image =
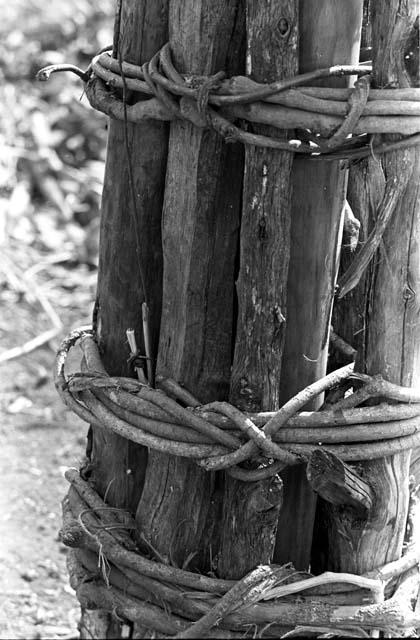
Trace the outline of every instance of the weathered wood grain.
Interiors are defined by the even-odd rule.
[[[234,295],[234,274],[238,235],[243,160],[241,147],[225,145],[216,132],[196,128],[191,123],[179,121],[171,124],[162,234],[164,259],[162,319],[157,370],[159,374],[172,377],[203,401],[226,399],[229,388]],[[200,469],[194,463],[150,452],[144,492],[136,516],[139,531],[157,551],[180,566],[186,561],[203,569],[211,566],[210,540],[217,516],[213,510],[218,508],[213,494],[215,490],[215,476]],[[244,63],[243,40],[243,13],[237,0],[224,0],[196,2],[192,0],[172,0],[170,4],[170,42],[175,65],[179,71],[207,75],[224,69],[228,74],[242,72]]]
[[[133,221],[135,218],[141,240],[140,254],[144,268],[151,318],[150,325],[153,349],[156,355],[160,320],[162,265],[160,230],[166,165],[168,126],[163,123],[150,122],[145,125],[128,124],[129,155],[131,160],[136,201],[136,207],[134,212],[130,189],[124,139],[124,123],[110,120],[101,219],[99,267],[96,306],[96,338],[100,347],[106,369],[110,375],[131,375],[127,363],[129,352],[125,333],[128,328],[135,328],[138,347],[142,349],[141,310],[144,294],[138,269],[136,237]],[[107,500],[110,504],[135,511],[141,492],[147,458],[146,449],[103,430],[93,429],[93,444],[91,456],[90,479],[102,497],[107,492]],[[138,64],[146,61],[167,41],[167,0],[126,0],[123,5],[118,42],[124,59]]]
[[[365,181],[367,191],[376,192],[378,166],[382,173],[382,180],[387,190],[398,185],[404,188],[376,255],[357,296],[364,301],[363,317],[364,333],[356,365],[359,371],[382,375],[391,382],[408,386],[418,385],[420,380],[420,320],[418,294],[420,287],[420,267],[418,239],[420,230],[419,182],[420,172],[420,155],[417,149],[388,153],[374,166],[365,164],[360,171],[359,179]],[[410,451],[360,465],[363,476],[374,489],[375,500],[369,516],[355,520],[345,507],[338,510],[324,506],[324,512],[328,520],[328,549],[324,561],[330,569],[360,573],[400,557],[404,537],[408,507]],[[392,1],[372,6],[372,26],[374,77],[375,85],[410,86],[410,80],[405,68],[404,51],[416,17],[416,3]]]
[[[152,122],[142,125],[127,123],[127,134],[136,202],[134,206],[131,194],[125,139],[125,126],[123,122],[110,119],[103,194],[102,198],[98,282],[93,322],[96,337],[106,369],[110,375],[131,375],[127,362],[129,351],[126,341],[126,329],[134,327],[139,348],[143,349],[141,325],[141,304],[145,298],[138,267],[135,224],[141,241],[140,252],[143,265],[150,312],[150,327],[153,349],[156,355],[160,320],[161,300],[162,259],[160,233],[169,128],[166,123]],[[84,472],[98,493],[111,505],[135,511],[142,490],[147,459],[147,449],[108,431],[91,427],[88,442],[88,465],[84,467]],[[114,32],[114,56],[118,57],[119,46],[124,60],[139,64],[148,60],[167,41],[167,22],[168,0],[125,0],[120,14],[121,2],[117,3],[117,11]],[[105,611],[89,611],[83,608],[81,620],[81,638],[101,637],[112,638],[121,637],[121,624]]]
[[[346,174],[341,163],[313,162],[307,159],[295,158],[293,173],[293,185],[291,251],[287,297],[288,301],[286,340],[283,358],[281,393],[282,404],[305,386],[325,375],[328,353],[328,338],[341,232],[341,213],[345,196]],[[336,64],[353,64],[358,62],[363,0],[317,0],[303,0],[300,4],[300,73]],[[284,484],[284,500],[279,522],[274,562],[282,563],[292,561],[298,569],[309,567],[313,524],[316,499],[307,481],[304,467],[296,466],[282,473]],[[334,79],[327,82],[329,86],[345,86],[349,79]],[[320,396],[308,409],[318,409],[323,400]]]
[[[279,395],[282,354],[285,336],[287,279],[290,247],[291,191],[291,173],[293,154],[250,146],[246,148],[240,243],[240,266],[237,284],[238,316],[230,398],[233,404],[246,411],[275,410],[279,408]],[[218,564],[218,572],[222,577],[241,578],[258,564],[270,562],[273,552],[278,515],[282,495],[281,480],[277,477],[257,483],[245,483],[227,476],[225,480],[220,554]],[[296,75],[298,67],[297,39],[298,33],[298,13],[296,0],[270,1],[263,4],[257,0],[247,0],[247,73],[254,81],[267,82]],[[254,132],[278,136],[285,135],[263,126],[254,126]]]

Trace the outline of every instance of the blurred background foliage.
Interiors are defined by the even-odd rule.
[[[36,73],[41,67],[51,64],[71,62],[85,69],[100,48],[112,42],[113,1],[109,0],[55,0],[51,3],[40,0],[16,0],[12,3],[0,0],[1,15],[0,28],[0,99],[3,105],[0,126],[0,204],[1,218],[0,241],[22,243],[40,251],[66,253],[68,260],[92,267],[96,265],[98,216],[104,168],[106,136],[106,118],[92,110],[83,95],[83,83],[70,73],[54,74],[48,83],[40,83],[35,80]]]
[[[83,93],[83,83],[71,73],[55,73],[48,82],[38,82],[35,78],[37,71],[45,65],[67,62],[85,68],[101,48],[112,43],[114,0],[52,0],[16,0],[12,2],[0,1],[0,193],[0,300],[3,312],[0,316],[1,363],[5,347],[9,349],[36,337],[52,324],[59,331],[60,327],[89,322],[95,293],[99,234],[99,214],[105,159],[107,118],[92,109]],[[25,310],[32,315],[28,327],[24,317]],[[53,299],[57,315],[52,312],[48,304]],[[14,313],[18,322],[11,325],[10,318]]]
[[[77,638],[78,604],[69,585],[65,563],[66,551],[58,537],[61,520],[60,502],[67,488],[62,471],[70,466],[78,467],[84,454],[87,426],[66,410],[55,391],[52,379],[54,355],[60,341],[70,329],[90,322],[96,286],[99,216],[106,148],[107,118],[92,110],[83,94],[83,84],[74,75],[67,73],[54,74],[48,82],[35,81],[36,71],[49,64],[67,62],[85,68],[100,49],[112,42],[115,0],[0,0],[0,408],[0,467],[2,471],[0,500],[0,638]]]

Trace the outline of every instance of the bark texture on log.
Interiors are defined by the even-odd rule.
[[[138,268],[135,220],[141,240],[140,257],[143,265],[151,318],[150,327],[153,351],[156,355],[160,320],[162,265],[161,236],[160,228],[166,166],[168,127],[165,123],[152,122],[142,125],[127,124],[130,155],[137,206],[133,209],[125,147],[124,123],[110,120],[101,219],[99,268],[96,307],[96,336],[106,369],[110,375],[131,375],[127,363],[129,349],[126,340],[126,329],[134,328],[139,349],[143,349],[141,322],[141,305],[145,297]],[[90,479],[101,496],[107,495],[107,500],[111,505],[135,511],[141,493],[148,453],[144,447],[131,443],[117,435],[93,428]],[[127,0],[123,4],[118,40],[123,59],[138,64],[147,61],[167,41],[167,0]]]
[[[171,124],[162,234],[164,258],[163,297],[162,319],[157,369],[158,374],[172,377],[185,386],[203,402],[227,398],[230,376],[235,260],[236,256],[243,160],[243,149],[236,145],[226,146],[216,132],[197,128],[189,122],[178,121]],[[214,512],[217,508],[215,476],[202,470],[193,463],[150,451],[144,492],[136,516],[139,531],[158,552],[180,566],[187,560],[201,569],[211,568],[212,532],[217,516]],[[230,74],[243,72],[244,53],[243,49],[244,17],[239,0],[224,0],[196,2],[192,0],[172,0],[170,4],[170,42],[175,65],[180,73],[212,74],[222,69]]]
[[[420,267],[418,239],[420,231],[419,185],[420,167],[420,155],[418,149],[387,153],[375,167],[371,161],[362,165],[358,179],[365,180],[367,192],[373,193],[377,200],[378,168],[382,171],[381,188],[401,190],[397,205],[382,239],[381,245],[357,294],[359,300],[363,301],[363,333],[356,365],[359,371],[382,375],[392,382],[406,386],[418,386],[420,379],[420,320],[418,294],[420,287]],[[365,480],[373,487],[375,497],[372,509],[367,517],[354,519],[348,509],[324,506],[329,528],[329,545],[319,569],[360,573],[396,559],[400,556],[405,532],[409,494],[409,477],[410,451],[359,465]],[[415,3],[393,1],[372,6],[372,24],[374,79],[376,86],[410,86],[410,80],[405,68],[404,55],[407,40],[416,19]]]
[[[275,410],[279,408],[279,397],[281,362],[285,336],[287,278],[290,248],[291,192],[291,172],[293,157],[292,153],[251,147],[246,148],[240,243],[240,266],[237,284],[238,306],[238,318],[230,397],[232,403],[245,411]],[[220,556],[218,563],[218,572],[221,577],[239,579],[258,564],[271,562],[282,495],[281,481],[277,476],[257,483],[244,483],[226,475],[225,480]],[[298,36],[298,13],[296,0],[270,1],[263,4],[257,0],[247,0],[247,75],[257,82],[268,82],[295,75],[298,68],[297,40]],[[277,136],[282,135],[267,127],[255,126],[254,132]]]
[[[288,287],[288,305],[286,339],[283,361],[281,392],[281,403],[285,402],[304,387],[325,375],[328,355],[328,338],[337,267],[339,240],[341,236],[341,213],[345,198],[346,172],[340,162],[313,162],[307,159],[295,158],[293,170],[293,185],[291,247]],[[300,4],[300,22],[299,69],[300,73],[337,64],[355,64],[358,60],[362,15],[362,0],[317,1],[303,0]],[[284,501],[280,516],[274,560],[278,563],[292,561],[298,569],[307,569],[309,565],[316,498],[306,479],[305,469],[300,465],[282,472],[284,484]],[[327,86],[345,86],[349,79],[330,79]],[[323,403],[321,397],[306,408],[315,410]]]

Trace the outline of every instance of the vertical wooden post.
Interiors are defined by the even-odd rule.
[[[142,348],[141,307],[144,297],[138,266],[135,225],[141,238],[140,251],[150,303],[150,326],[153,348],[156,354],[160,320],[162,276],[161,221],[169,128],[165,123],[150,122],[145,125],[127,124],[129,150],[136,201],[135,210],[132,201],[125,144],[125,124],[116,120],[110,120],[103,195],[102,199],[98,282],[94,316],[94,329],[106,369],[110,375],[131,375],[127,363],[129,351],[126,341],[126,328],[136,329],[137,344]],[[86,455],[91,459],[84,471],[97,491],[111,505],[135,511],[142,490],[147,459],[147,450],[110,432],[91,427],[89,438],[91,442]],[[168,0],[124,0],[121,12],[121,21],[117,19],[113,55],[118,58],[117,46],[121,48],[122,59],[139,65],[149,60],[167,40],[167,26]],[[89,612],[83,610],[81,624],[81,637],[118,637],[120,624],[105,612]]]
[[[281,399],[283,403],[300,390],[325,374],[328,354],[328,337],[341,231],[341,213],[345,197],[346,172],[340,162],[316,162],[296,157],[293,170],[293,186],[291,248],[288,288],[288,306],[287,325],[281,384]],[[352,64],[358,61],[363,5],[362,0],[300,0],[300,73],[336,64]],[[274,560],[278,563],[292,561],[298,569],[304,569],[309,567],[315,504],[315,496],[306,479],[305,469],[299,465],[282,473],[284,484],[284,499],[279,522]],[[346,79],[328,81],[328,86],[345,86]],[[320,398],[307,409],[317,409],[322,402]]]
[[[171,124],[163,224],[164,275],[162,320],[157,368],[158,373],[172,377],[183,384],[203,402],[227,398],[230,376],[234,278],[243,160],[243,150],[236,146],[226,146],[218,134],[210,130],[200,129],[188,122],[178,121]],[[212,503],[215,475],[202,470],[192,462],[150,451],[144,492],[137,511],[136,519],[140,532],[157,551],[179,566],[191,559],[190,565],[210,569],[210,551],[206,546],[211,528],[216,522],[207,522]],[[245,54],[241,48],[243,36],[243,17],[238,0],[170,0],[170,42],[175,64],[180,73],[211,74],[224,69],[228,74],[241,72]]]
[[[246,411],[274,410],[279,408],[279,397],[281,362],[285,336],[287,279],[290,247],[291,183],[292,153],[254,147],[246,147],[240,246],[240,269],[237,283],[238,305],[238,319],[230,398],[233,404]],[[281,480],[277,477],[257,483],[240,482],[226,475],[221,532],[221,548],[217,571],[222,577],[239,579],[258,564],[271,562],[274,545],[278,514],[281,503]],[[267,1],[247,0],[247,75],[258,82],[270,82],[280,78],[296,76],[298,65],[297,43],[298,27],[297,4],[295,0]],[[255,126],[254,131],[279,136],[267,127]]]
[[[419,150],[415,148],[384,154],[376,163],[371,185],[369,170],[372,166],[372,159],[361,168],[368,187],[376,183],[378,167],[382,169],[384,189],[401,189],[401,194],[377,253],[365,280],[364,295],[364,318],[365,328],[362,346],[356,365],[359,370],[373,374],[380,374],[392,382],[413,387],[420,383],[420,333],[419,304],[416,293],[420,288],[419,248],[420,218],[419,194],[420,160]],[[329,541],[326,564],[329,569],[360,573],[396,559],[401,555],[408,507],[410,451],[360,464],[359,471],[374,490],[373,505],[364,518],[356,517],[350,508],[325,505]],[[405,48],[416,18],[415,0],[402,3],[395,0],[386,3],[374,4],[372,8],[372,23],[374,83],[377,87],[389,86],[410,87],[410,80],[405,67]]]
[[[108,147],[102,203],[98,283],[94,323],[98,342],[106,369],[110,375],[130,375],[127,363],[129,349],[126,340],[126,329],[135,327],[138,346],[142,348],[141,317],[141,305],[144,298],[138,266],[134,218],[141,238],[140,250],[150,302],[152,343],[156,353],[160,320],[162,259],[160,232],[167,150],[168,126],[162,123],[151,122],[146,125],[127,124],[129,151],[132,167],[136,206],[133,211],[125,147],[124,123],[112,119],[109,123]],[[134,511],[140,498],[147,457],[146,449],[109,432],[93,428],[93,444],[90,469],[90,478],[100,495],[107,494],[107,503]],[[138,64],[146,61],[167,41],[167,0],[126,0],[123,4],[118,40],[123,59]]]

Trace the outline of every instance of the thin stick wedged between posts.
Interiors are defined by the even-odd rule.
[[[135,359],[139,357],[136,339],[134,329],[126,329],[126,335],[130,348],[130,357],[135,363]],[[134,364],[134,368],[136,372],[138,378],[141,383],[147,384],[148,382],[145,376],[142,368]]]
[[[150,332],[149,325],[149,308],[146,302],[142,302],[142,319],[143,331],[145,350],[146,361],[147,375],[147,379],[150,386],[153,387],[155,386],[152,355],[151,346]]]

